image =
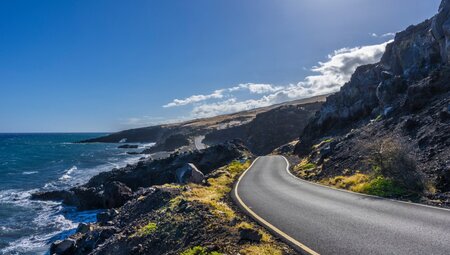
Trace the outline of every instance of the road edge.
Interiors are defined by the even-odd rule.
[[[303,254],[312,255],[321,255],[309,247],[290,236],[271,224],[248,207],[243,201],[239,195],[238,189],[240,182],[248,171],[250,170],[260,157],[257,157],[247,169],[243,172],[235,183],[231,192],[231,196],[234,201],[241,209],[243,211],[254,220],[271,232],[273,234],[283,240],[297,251]],[[290,165],[286,158],[282,157],[286,160],[287,164],[286,168],[288,171]]]

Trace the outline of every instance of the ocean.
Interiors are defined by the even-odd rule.
[[[152,144],[143,144],[137,149],[118,149],[118,144],[78,144],[73,142],[105,135],[101,133],[60,133],[56,134],[0,134],[0,254],[47,254],[50,245],[54,240],[62,239],[75,232],[76,228],[80,222],[95,222],[97,211],[78,212],[75,208],[64,206],[59,202],[39,201],[33,201],[29,199],[32,193],[38,191],[69,188],[87,182],[89,178],[100,172],[124,166],[138,161],[141,155],[127,155],[127,151],[138,151],[145,147],[152,146]]]

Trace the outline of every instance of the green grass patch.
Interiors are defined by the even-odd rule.
[[[153,234],[157,229],[157,224],[152,222],[151,222],[146,225],[140,228],[135,234],[135,236],[144,237]]]
[[[204,247],[200,246],[196,246],[184,251],[179,255],[221,255],[223,254],[218,252],[212,251],[214,252],[208,252]]]
[[[354,191],[383,197],[396,197],[408,194],[408,192],[396,184],[393,180],[386,178],[382,176],[378,176],[367,183],[365,183],[354,188]]]
[[[299,164],[294,167],[293,171],[297,174],[304,178],[307,178],[312,176],[315,175],[316,169],[317,169],[317,165],[311,162],[306,158],[299,163]]]

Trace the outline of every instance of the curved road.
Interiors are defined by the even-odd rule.
[[[289,242],[300,251],[300,245],[305,254],[401,254],[450,254],[450,210],[405,203],[347,192],[329,188],[304,181],[294,177],[287,170],[288,164],[284,157],[278,156],[265,156],[257,159],[253,164],[241,177],[235,186],[233,194],[234,198],[251,216]]]

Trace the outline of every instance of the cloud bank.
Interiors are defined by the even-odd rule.
[[[332,54],[328,55],[326,61],[320,62],[309,70],[313,72],[313,75],[305,77],[303,81],[296,83],[281,85],[254,83],[246,83],[240,84],[226,88],[216,90],[208,94],[199,94],[180,99],[175,99],[161,107],[165,108],[186,107],[191,107],[189,116],[182,117],[188,119],[208,117],[223,114],[247,110],[314,96],[321,95],[338,91],[340,87],[350,80],[351,76],[358,66],[375,63],[380,60],[385,50],[386,45],[393,40],[380,44],[335,50]],[[130,120],[130,124],[140,124],[149,123],[150,117],[144,119],[134,118]]]

